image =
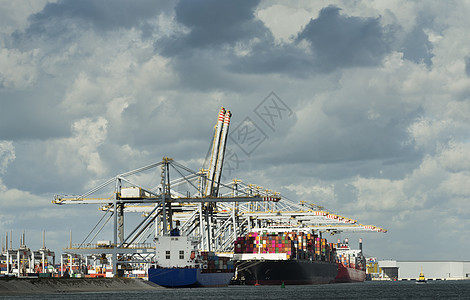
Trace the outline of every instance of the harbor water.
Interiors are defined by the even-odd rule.
[[[462,280],[460,281],[431,281],[425,284],[417,284],[413,281],[376,281],[359,283],[294,286],[246,286],[231,286],[223,288],[168,289],[149,291],[109,292],[48,294],[36,295],[0,296],[0,299],[101,299],[156,299],[160,300],[169,299],[173,300],[178,299],[222,299],[226,300],[231,299],[470,299],[470,280]]]

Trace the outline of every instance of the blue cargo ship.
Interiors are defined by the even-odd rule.
[[[235,272],[206,272],[199,268],[155,268],[148,270],[148,280],[164,287],[176,288],[189,287],[218,287],[227,286],[230,282]]]
[[[233,262],[230,257],[218,256],[214,252],[204,251],[199,251],[195,249],[195,242],[185,236],[172,235],[170,236],[161,236],[156,239],[156,267],[148,269],[148,280],[161,286],[173,288],[188,287],[216,287],[227,286],[230,282],[235,272],[235,268]]]

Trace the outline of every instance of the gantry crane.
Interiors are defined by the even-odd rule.
[[[194,171],[166,156],[161,161],[115,176],[93,189],[79,196],[55,196],[52,202],[56,204],[100,204],[100,209],[105,213],[98,223],[81,244],[75,246],[71,245],[66,251],[75,254],[112,254],[113,272],[117,271],[118,257],[125,258],[129,262],[139,262],[152,260],[155,249],[152,242],[155,237],[161,235],[168,235],[177,228],[182,234],[197,237],[200,249],[212,251],[227,252],[233,251],[233,243],[236,237],[258,228],[275,231],[301,228],[333,233],[348,231],[352,232],[363,231],[387,232],[386,230],[373,226],[362,225],[355,220],[324,211],[322,207],[302,203],[297,204],[290,200],[282,198],[280,194],[253,184],[245,184],[240,180],[235,179],[227,185],[220,182],[230,120],[231,112],[221,108],[215,128],[209,167]],[[93,244],[93,240],[111,219],[113,219],[113,241],[105,247]],[[143,220],[126,234],[124,228],[124,214],[139,212],[143,214]],[[147,187],[138,182],[144,175],[159,169],[160,181],[159,185]],[[184,191],[177,190],[184,185]]]

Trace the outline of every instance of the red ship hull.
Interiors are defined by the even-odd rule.
[[[334,283],[347,283],[360,282],[364,282],[366,278],[366,274],[365,270],[357,269],[344,266],[342,263],[338,263],[338,273],[334,281]]]

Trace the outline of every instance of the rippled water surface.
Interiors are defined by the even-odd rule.
[[[224,288],[166,289],[162,290],[139,292],[123,292],[83,293],[36,295],[29,295],[1,297],[0,299],[113,299],[146,299],[159,300],[170,299],[174,300],[185,299],[281,299],[470,299],[470,280],[463,281],[436,281],[421,285],[410,281],[384,282],[369,282],[349,284],[339,284],[304,286],[287,286],[283,288],[279,286],[231,286]]]

